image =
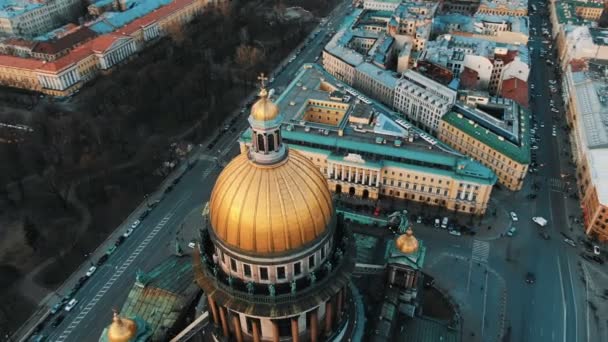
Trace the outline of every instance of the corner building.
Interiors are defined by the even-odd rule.
[[[316,166],[298,152],[290,149],[283,143],[280,128],[283,118],[278,107],[268,97],[267,91],[262,87],[259,100],[253,105],[249,119],[252,135],[252,147],[232,160],[220,174],[211,195],[208,213],[209,228],[203,232],[201,244],[194,257],[195,279],[207,296],[209,309],[218,334],[236,341],[308,341],[341,340],[355,321],[348,313],[349,281],[354,265],[353,239],[344,227],[342,218],[336,214],[327,182]]]

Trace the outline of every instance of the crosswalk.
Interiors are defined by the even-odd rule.
[[[474,240],[472,250],[472,260],[480,262],[487,262],[489,255],[490,250],[490,246],[489,242],[484,241]]]
[[[548,182],[551,190],[554,191],[558,192],[562,192],[566,191],[568,186],[565,181],[559,178],[549,178]]]

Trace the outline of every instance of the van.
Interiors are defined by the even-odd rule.
[[[444,217],[441,224],[441,228],[446,229],[447,229],[448,222],[448,218],[446,217]]]

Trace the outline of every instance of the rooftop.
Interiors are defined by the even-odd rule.
[[[425,171],[470,181],[491,183],[495,181],[495,175],[488,168],[467,158],[409,123],[397,114],[376,101],[364,97],[326,72],[317,64],[306,64],[298,73],[292,82],[279,97],[276,102],[284,116],[283,136],[287,142],[295,141],[307,144],[311,148],[331,154],[330,158],[342,159],[345,155],[332,155],[336,150],[357,152],[366,155],[381,156],[382,160],[365,162],[371,167],[380,167],[384,165],[392,165],[414,169],[418,168]],[[304,120],[304,112],[312,99],[317,105],[338,104],[346,110],[337,123],[332,125]],[[371,122],[363,123],[358,117],[368,117],[362,113],[371,113]],[[339,89],[344,96],[338,98],[330,98]],[[242,138],[250,139],[248,131]]]
[[[517,10],[522,9],[527,10],[528,6],[528,0],[481,0],[480,6],[484,6],[490,8],[507,8],[513,10]]]
[[[135,284],[129,293],[127,299],[122,308],[121,314],[133,317],[140,317],[147,322],[154,334],[155,340],[164,339],[166,330],[171,328],[178,318],[185,306],[190,304],[190,299],[199,290],[194,282],[192,260],[189,256],[180,257],[172,255],[148,273],[139,272]]]
[[[35,9],[43,6],[46,4],[43,2],[37,2],[33,0],[0,0],[0,18],[10,18],[18,16]]]
[[[557,2],[556,0],[553,4],[558,22],[562,24],[580,25],[591,26],[594,21],[587,20],[580,17],[576,14],[577,2],[569,1],[563,1]]]
[[[482,33],[482,30],[484,23],[508,23],[510,27],[509,31],[529,35],[529,22],[528,17],[491,15],[478,13],[473,17],[457,13],[448,13],[443,15],[439,15],[435,17],[433,24],[434,29],[440,32],[447,32],[448,25],[459,25],[459,30],[464,32],[477,33]]]
[[[179,7],[183,3],[190,3],[195,0],[133,0],[129,2],[129,9],[122,12],[105,12],[96,20],[88,24],[92,30],[100,34],[112,32],[132,22],[137,19],[149,14],[159,8],[164,6],[171,5],[171,7]]]
[[[485,105],[473,108],[458,102],[452,109],[452,111],[443,116],[443,120],[463,131],[478,140],[494,149],[499,151],[517,162],[525,164],[530,163],[530,152],[528,122],[528,112],[510,100],[494,98],[494,101],[499,101],[503,103],[491,102]],[[502,118],[489,114],[492,112],[501,112]]]
[[[448,328],[446,324],[427,318],[416,316],[405,321],[405,328],[402,334],[403,341],[431,342],[435,342],[439,341],[444,342],[460,342],[460,334],[458,330]]]

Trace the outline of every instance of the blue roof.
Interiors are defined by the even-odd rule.
[[[44,4],[33,2],[35,1],[19,0],[0,0],[0,17],[5,18],[9,18],[17,16],[35,9],[43,6]]]
[[[92,30],[100,34],[109,33],[119,28],[124,26],[133,21],[150,13],[160,7],[170,4],[172,0],[135,0],[131,1],[127,1],[127,7],[130,8],[123,12],[107,12],[100,16],[100,20],[94,24],[90,26]]]

